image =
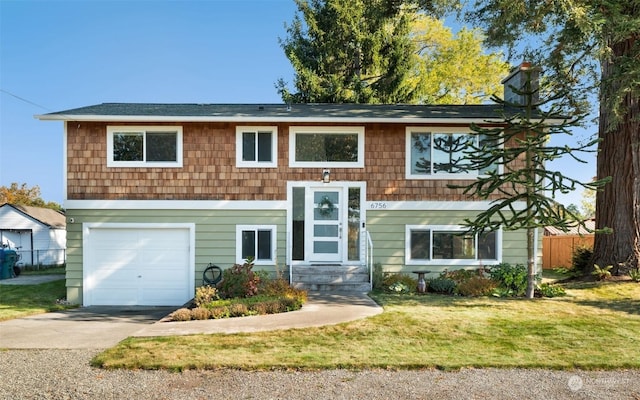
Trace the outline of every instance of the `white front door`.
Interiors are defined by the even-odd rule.
[[[309,226],[307,235],[310,239],[309,260],[312,262],[342,262],[344,245],[343,238],[343,226],[345,205],[344,204],[343,188],[337,187],[322,187],[320,188],[311,188],[307,203],[307,210],[308,220],[312,222]]]

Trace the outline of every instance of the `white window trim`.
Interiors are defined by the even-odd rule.
[[[429,250],[431,255],[433,248],[433,232],[450,232],[454,231],[459,232],[463,232],[469,229],[459,225],[406,225],[405,236],[405,265],[412,265],[437,266],[478,266],[495,265],[500,263],[502,259],[502,249],[503,245],[502,238],[502,229],[495,231],[496,237],[496,259],[432,259],[428,260],[422,259],[411,259],[411,232],[414,230],[429,230],[431,233],[431,246]],[[477,253],[477,239],[476,241],[476,255]]]
[[[321,167],[332,168],[364,168],[364,127],[362,126],[298,126],[291,126],[289,129],[289,167],[316,168]],[[297,133],[339,134],[358,134],[358,160],[355,162],[321,162],[317,161],[309,162],[295,161],[296,137]]]
[[[416,174],[412,173],[412,142],[411,137],[412,133],[430,133],[431,135],[438,134],[459,133],[463,133],[477,136],[477,133],[466,127],[432,127],[427,126],[423,127],[406,127],[405,146],[405,154],[406,178],[409,179],[432,180],[450,180],[454,179],[471,180],[478,178],[478,176],[482,176],[476,171],[466,174],[451,174],[447,173],[433,174]],[[498,171],[502,172],[502,165],[498,164]]]
[[[254,231],[263,230],[267,230],[271,231],[271,254],[272,258],[268,260],[262,260],[254,259],[254,265],[275,265],[277,258],[277,225],[236,225],[236,261],[238,264],[242,264],[246,261],[242,257],[242,232],[249,230]]]
[[[182,126],[164,125],[166,126],[135,126],[128,125],[124,126],[107,126],[107,167],[135,167],[158,168],[181,168],[183,165],[183,130]],[[176,140],[177,140],[176,149],[176,161],[160,162],[134,161],[113,161],[113,139],[114,133],[124,132],[141,133],[145,134],[148,132],[175,132],[177,133]]]
[[[277,167],[277,126],[236,126],[236,167],[269,168],[273,168]],[[271,161],[267,162],[263,161],[245,161],[242,159],[243,153],[243,133],[247,132],[256,133],[256,141],[258,132],[271,132],[272,136],[271,151]]]

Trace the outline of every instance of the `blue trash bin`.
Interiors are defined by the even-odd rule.
[[[8,279],[13,277],[13,269],[18,258],[16,251],[12,250],[0,249],[0,279]]]

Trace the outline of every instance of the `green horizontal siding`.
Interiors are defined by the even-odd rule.
[[[202,273],[210,262],[224,269],[231,267],[235,263],[236,245],[236,225],[277,225],[277,265],[267,266],[256,266],[254,270],[265,270],[272,274],[284,270],[286,251],[286,212],[282,210],[119,210],[84,210],[68,209],[66,213],[67,219],[74,218],[74,223],[67,223],[67,270],[66,274],[67,292],[67,300],[76,303],[82,303],[82,223],[195,223],[195,287],[202,285]]]
[[[407,225],[462,225],[467,218],[472,219],[477,215],[477,211],[455,210],[440,211],[386,210],[381,211],[375,210],[367,210],[367,228],[371,236],[374,248],[374,263],[381,263],[384,272],[397,272],[408,273],[420,267],[413,265],[405,266],[405,238]],[[521,263],[527,265],[526,230],[502,231],[502,261],[514,264]],[[465,268],[465,266],[456,267],[448,266],[429,266],[428,269],[437,273],[449,269]],[[541,237],[540,235],[539,254],[539,262],[541,262]],[[467,267],[477,268],[474,264]]]

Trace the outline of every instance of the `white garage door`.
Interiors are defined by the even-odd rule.
[[[190,258],[191,229],[187,227],[123,227],[114,225],[85,228],[84,237],[84,266],[83,301],[84,305],[168,305],[175,306],[184,304],[193,297],[193,270]]]

